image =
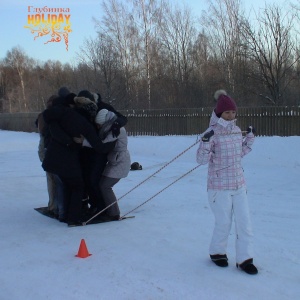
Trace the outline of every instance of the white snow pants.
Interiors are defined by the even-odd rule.
[[[246,260],[253,257],[253,237],[252,226],[250,218],[246,188],[244,187],[237,190],[208,190],[208,198],[210,206],[215,218],[215,225],[209,251],[209,255],[220,254],[227,254],[227,248],[228,238],[230,233],[233,215],[235,219],[236,241],[236,262],[240,264]]]

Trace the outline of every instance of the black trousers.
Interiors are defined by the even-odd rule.
[[[84,193],[84,182],[82,177],[78,177],[70,178],[60,177],[64,185],[65,189],[65,206],[66,212],[67,222],[76,222],[81,221],[82,215],[82,201]]]
[[[81,162],[84,181],[85,186],[85,190],[89,198],[89,203],[91,207],[101,210],[105,208],[105,204],[103,199],[99,185],[100,180],[105,167],[107,163],[107,154],[101,154],[97,153],[93,148],[83,147],[81,155]]]

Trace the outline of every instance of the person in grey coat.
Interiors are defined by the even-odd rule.
[[[111,126],[115,121],[117,117],[116,114],[106,109],[102,109],[96,114],[95,121],[99,129],[99,136],[103,143],[108,143],[116,141],[115,147],[111,150],[109,152],[107,156],[108,161],[102,174],[99,184],[105,208],[115,202],[115,204],[106,209],[105,214],[100,216],[102,219],[106,218],[109,220],[120,220],[120,211],[115,194],[112,187],[119,182],[123,178],[127,177],[130,170],[131,162],[130,154],[127,148],[128,142],[127,133],[124,127],[120,127],[120,134],[115,138],[110,130]],[[87,145],[85,140],[83,145]]]

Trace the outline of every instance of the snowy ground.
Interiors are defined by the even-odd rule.
[[[213,217],[207,203],[206,184],[207,166],[201,166],[133,212],[136,218],[122,221],[72,228],[36,213],[33,208],[47,205],[46,178],[37,156],[38,134],[0,131],[0,206],[1,210],[0,245],[0,300],[42,299],[59,300],[95,299],[148,300],[164,300],[257,299],[288,300],[299,299],[300,289],[300,240],[299,236],[300,216],[299,186],[300,170],[300,137],[258,137],[250,154],[243,159],[255,236],[255,261],[260,273],[254,277],[246,274],[235,268],[234,230],[230,236],[228,252],[229,268],[218,268],[209,259],[208,250],[213,224]],[[143,171],[133,171],[114,188],[119,198],[197,141],[195,136],[168,136],[163,137],[129,137],[129,144],[132,160],[142,164]],[[196,145],[119,201],[121,212],[125,214],[150,198],[197,165],[195,161]],[[84,259],[76,257],[81,239],[85,241],[91,256]]]

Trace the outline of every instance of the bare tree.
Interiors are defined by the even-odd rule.
[[[7,77],[5,73],[5,66],[2,59],[1,61],[0,59],[0,99],[1,99],[5,96],[6,90],[6,86],[7,82],[6,77]]]
[[[100,92],[102,97],[104,101],[112,103],[116,100],[120,101],[124,99],[124,88],[122,88],[122,84],[124,81],[120,75],[121,65],[120,57],[110,37],[103,33],[99,33],[97,38],[89,40],[85,42],[85,46],[83,47],[81,56],[82,62],[85,62],[94,71],[94,75],[97,80],[97,88],[96,85],[94,91]],[[127,106],[123,103],[123,108]]]
[[[264,8],[257,16],[257,24],[251,26],[249,22],[244,22],[240,25],[246,42],[247,54],[253,66],[252,71],[252,77],[264,84],[268,92],[259,94],[269,103],[275,105],[279,105],[284,104],[284,99],[283,94],[293,79],[294,68],[300,57],[295,41],[291,36],[293,32],[293,23],[295,16],[291,11],[285,13],[283,9],[276,5],[271,5]]]
[[[134,21],[133,14],[129,11],[132,10],[128,2],[126,7],[121,1],[113,0],[104,0],[103,3],[104,13],[102,20],[97,25],[98,32],[104,34],[111,39],[111,42],[119,56],[122,66],[125,79],[126,91],[131,104],[134,98],[138,103],[137,82],[137,77],[139,65],[137,47],[140,43],[140,38]]]
[[[9,85],[8,72],[7,68],[2,60],[1,62],[0,60],[0,103],[1,107],[0,108],[0,112],[3,112],[7,110],[5,106],[5,104],[4,100],[6,96],[8,87]],[[10,112],[11,111],[10,102],[8,111]]]
[[[192,107],[207,106],[215,105],[210,101],[213,101],[212,92],[219,88],[220,84],[218,73],[219,71],[218,65],[212,58],[212,54],[209,48],[210,42],[204,30],[199,33],[196,41],[193,48],[193,61],[195,65],[193,69],[193,80],[192,85],[194,88],[196,97],[192,97],[191,102]]]
[[[131,0],[133,5],[133,18],[136,24],[141,43],[138,46],[137,44],[141,66],[144,65],[145,67],[141,69],[141,78],[146,78],[147,84],[147,90],[148,108],[151,109],[151,62],[153,58],[152,55],[152,48],[157,45],[156,41],[158,24],[163,16],[163,12],[165,7],[165,0]]]
[[[18,96],[19,106],[19,110],[22,111],[23,107],[25,111],[28,111],[28,101],[26,97],[25,88],[25,74],[26,70],[30,70],[33,60],[31,59],[27,56],[22,48],[18,46],[19,47],[14,47],[12,50],[7,52],[7,55],[4,61],[6,65],[10,66],[10,67],[16,71],[19,79],[21,90],[21,96],[22,97]]]
[[[170,79],[175,85],[173,85],[173,93],[174,98],[179,95],[178,99],[182,99],[184,94],[185,100],[181,103],[187,103],[186,99],[190,84],[190,77],[195,66],[193,55],[193,47],[197,40],[197,32],[195,26],[195,20],[191,12],[191,9],[185,6],[183,9],[176,7],[174,9],[169,5],[167,5],[160,23],[160,32],[159,36],[162,46],[160,50],[162,57],[165,57],[168,63],[165,67]]]
[[[241,0],[208,0],[209,6],[208,11],[204,13],[201,19],[201,24],[204,26],[205,32],[209,39],[210,43],[210,52],[214,55],[215,60],[219,61],[219,73],[220,75],[228,86],[226,88],[234,92],[236,88],[236,80],[234,74],[234,68],[237,63],[239,54],[243,43],[241,40],[240,27],[240,20],[244,20],[244,12],[241,4]]]

